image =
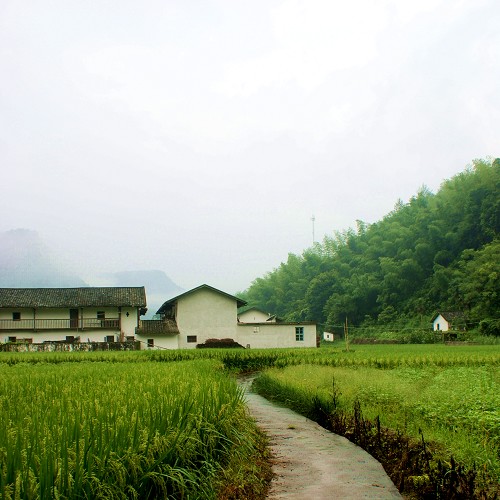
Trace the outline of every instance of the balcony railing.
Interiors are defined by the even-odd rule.
[[[76,330],[89,329],[110,329],[115,330],[120,329],[120,322],[119,318],[107,318],[103,319],[93,318],[81,318],[77,319],[21,319],[19,320],[5,319],[0,320],[0,330],[57,330],[72,329]]]

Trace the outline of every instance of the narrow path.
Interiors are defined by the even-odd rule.
[[[271,485],[269,499],[305,500],[350,499],[401,499],[400,494],[380,464],[366,452],[346,439],[324,429],[314,422],[288,409],[277,405],[251,391],[251,378],[239,380],[245,391],[248,408],[262,430],[268,435],[274,459],[273,470],[276,475]]]

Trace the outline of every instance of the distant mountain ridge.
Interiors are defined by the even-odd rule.
[[[40,287],[72,287],[87,286],[84,280],[75,274],[64,270],[60,264],[43,242],[37,231],[25,229],[15,229],[0,233],[0,287],[20,288],[29,287],[35,288]]]
[[[94,279],[90,280],[93,286],[145,286],[148,310],[146,318],[151,318],[166,300],[185,291],[175,283],[161,270],[137,270],[135,271],[126,271],[101,274]]]
[[[147,293],[152,294],[182,291],[182,288],[173,282],[163,271],[157,270],[137,270],[133,271],[125,271],[110,273],[105,273],[98,276],[97,280],[106,283],[106,286],[147,286]]]
[[[83,279],[75,273],[65,271],[59,259],[55,257],[43,241],[37,231],[25,229],[15,229],[0,233],[0,287],[9,288],[36,288],[102,286],[124,287],[145,286],[148,309],[147,317],[151,317],[164,301],[184,291],[161,270],[140,270],[105,273]]]

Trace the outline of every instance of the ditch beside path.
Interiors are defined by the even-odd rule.
[[[366,452],[343,437],[332,433],[324,429],[316,423],[287,408],[279,406],[251,391],[252,377],[239,379],[239,382],[245,390],[245,396],[250,413],[269,438],[273,459],[273,470],[275,474],[268,498],[274,500],[282,499],[291,500],[368,499],[372,500],[401,499],[399,492],[385,472],[381,464]]]

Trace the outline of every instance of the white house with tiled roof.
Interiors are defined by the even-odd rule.
[[[146,295],[144,287],[82,287],[80,288],[0,288],[0,340],[7,342],[41,343],[46,342],[111,342],[133,340],[140,316],[146,312]]]
[[[433,326],[433,330],[436,331],[446,332],[450,330],[463,330],[465,327],[465,317],[462,312],[454,311],[447,312],[438,312],[433,316],[432,320]]]
[[[268,321],[271,316],[251,313],[238,319],[238,309],[246,305],[246,301],[205,284],[165,301],[157,312],[161,320],[141,321],[137,333],[137,338],[146,339],[150,347],[178,348],[182,349],[194,348],[210,339],[231,339],[244,347],[257,348],[296,347],[316,347],[316,325],[311,322],[296,323]]]
[[[316,347],[316,324],[307,322],[297,323],[278,321],[274,317],[254,311],[238,317],[238,309],[246,305],[244,300],[207,285],[201,285],[164,302],[157,312],[160,320],[141,320],[140,316],[146,313],[146,295],[144,287],[26,288],[0,288],[0,342],[17,344],[70,343],[82,343],[138,341],[141,348],[180,349],[194,348],[210,339],[230,339],[244,347],[259,348],[290,347]]]

